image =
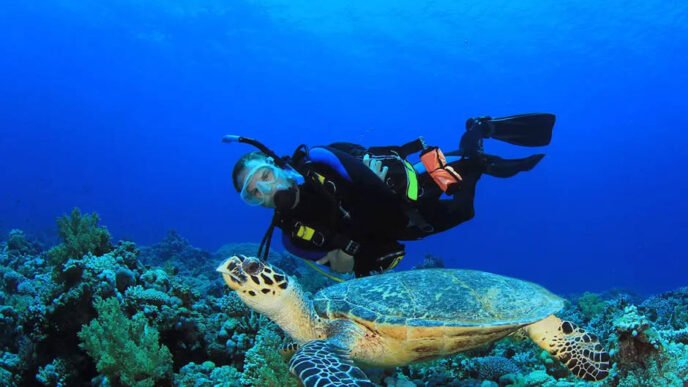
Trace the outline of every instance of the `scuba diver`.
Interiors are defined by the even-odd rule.
[[[267,259],[274,228],[281,228],[283,245],[290,252],[318,269],[312,262],[327,265],[335,272],[353,272],[359,277],[392,269],[404,257],[404,245],[399,242],[416,240],[447,230],[473,218],[476,183],[483,174],[503,178],[507,178],[535,167],[545,154],[535,154],[521,159],[506,159],[484,153],[482,140],[490,138],[521,146],[532,147],[549,145],[556,116],[549,114],[535,113],[500,118],[482,117],[468,119],[458,150],[444,153],[437,147],[426,145],[422,137],[401,146],[364,147],[357,144],[341,142],[309,148],[301,144],[291,157],[280,157],[264,145],[253,139],[231,135],[223,137],[223,141],[248,143],[260,149],[240,157],[234,168],[232,176],[234,187],[247,204],[275,209],[272,221],[260,245],[257,256]],[[413,164],[407,158],[414,154],[420,154],[420,162]]]

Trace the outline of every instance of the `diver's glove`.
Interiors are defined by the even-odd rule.
[[[348,273],[353,271],[354,267],[354,257],[348,254],[341,249],[337,249],[331,251],[324,257],[316,261],[318,264],[325,265],[329,264],[330,268],[334,271],[338,273]]]
[[[364,165],[365,165],[369,168],[384,182],[388,172],[388,167],[382,165],[382,161],[378,159],[371,158],[369,154],[365,154],[362,160]]]

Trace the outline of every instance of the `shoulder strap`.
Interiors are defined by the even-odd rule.
[[[310,162],[319,163],[325,164],[331,168],[339,175],[343,178],[348,181],[352,181],[351,177],[339,158],[338,158],[336,154],[326,147],[315,147],[309,150],[308,158]]]
[[[414,140],[400,146],[383,146],[371,147],[367,150],[372,154],[379,153],[386,154],[391,152],[395,153],[405,160],[409,155],[420,152],[426,148],[427,146],[422,136]]]

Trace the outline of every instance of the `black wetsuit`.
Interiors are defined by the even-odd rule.
[[[329,251],[344,248],[350,240],[358,245],[356,252],[354,270],[357,276],[364,276],[374,271],[382,271],[388,267],[391,259],[403,255],[404,247],[399,240],[415,240],[453,227],[473,217],[473,205],[476,183],[481,174],[482,168],[477,162],[462,160],[452,164],[463,178],[462,187],[452,198],[441,199],[442,192],[426,173],[418,175],[422,194],[415,207],[432,229],[423,231],[411,224],[407,215],[409,206],[404,199],[392,191],[372,170],[362,163],[361,158],[332,147],[324,147],[335,155],[344,168],[344,173],[326,163],[308,162],[306,158],[292,160],[292,165],[303,174],[312,171],[325,178],[325,183],[308,183],[300,186],[300,200],[294,209],[279,210],[277,226],[282,229],[284,246],[296,255],[309,259],[317,259]],[[305,225],[325,233],[324,243],[320,245],[296,236],[295,226]]]
[[[422,234],[416,229],[409,229],[405,239],[403,236],[400,240],[412,240],[421,238],[425,236],[447,230],[473,218],[474,214],[474,204],[475,192],[477,183],[485,169],[483,161],[476,159],[462,159],[449,164],[462,176],[461,188],[450,197],[442,198],[442,191],[432,180],[428,174],[419,174],[419,184],[422,188],[423,192],[418,201],[418,209],[423,218],[434,228],[431,233]]]

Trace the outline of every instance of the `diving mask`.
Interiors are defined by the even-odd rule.
[[[292,184],[290,177],[293,172],[284,170],[274,165],[272,158],[267,158],[265,162],[256,163],[246,175],[240,194],[243,201],[252,206],[272,206],[274,202],[274,195],[276,192],[290,188]]]

